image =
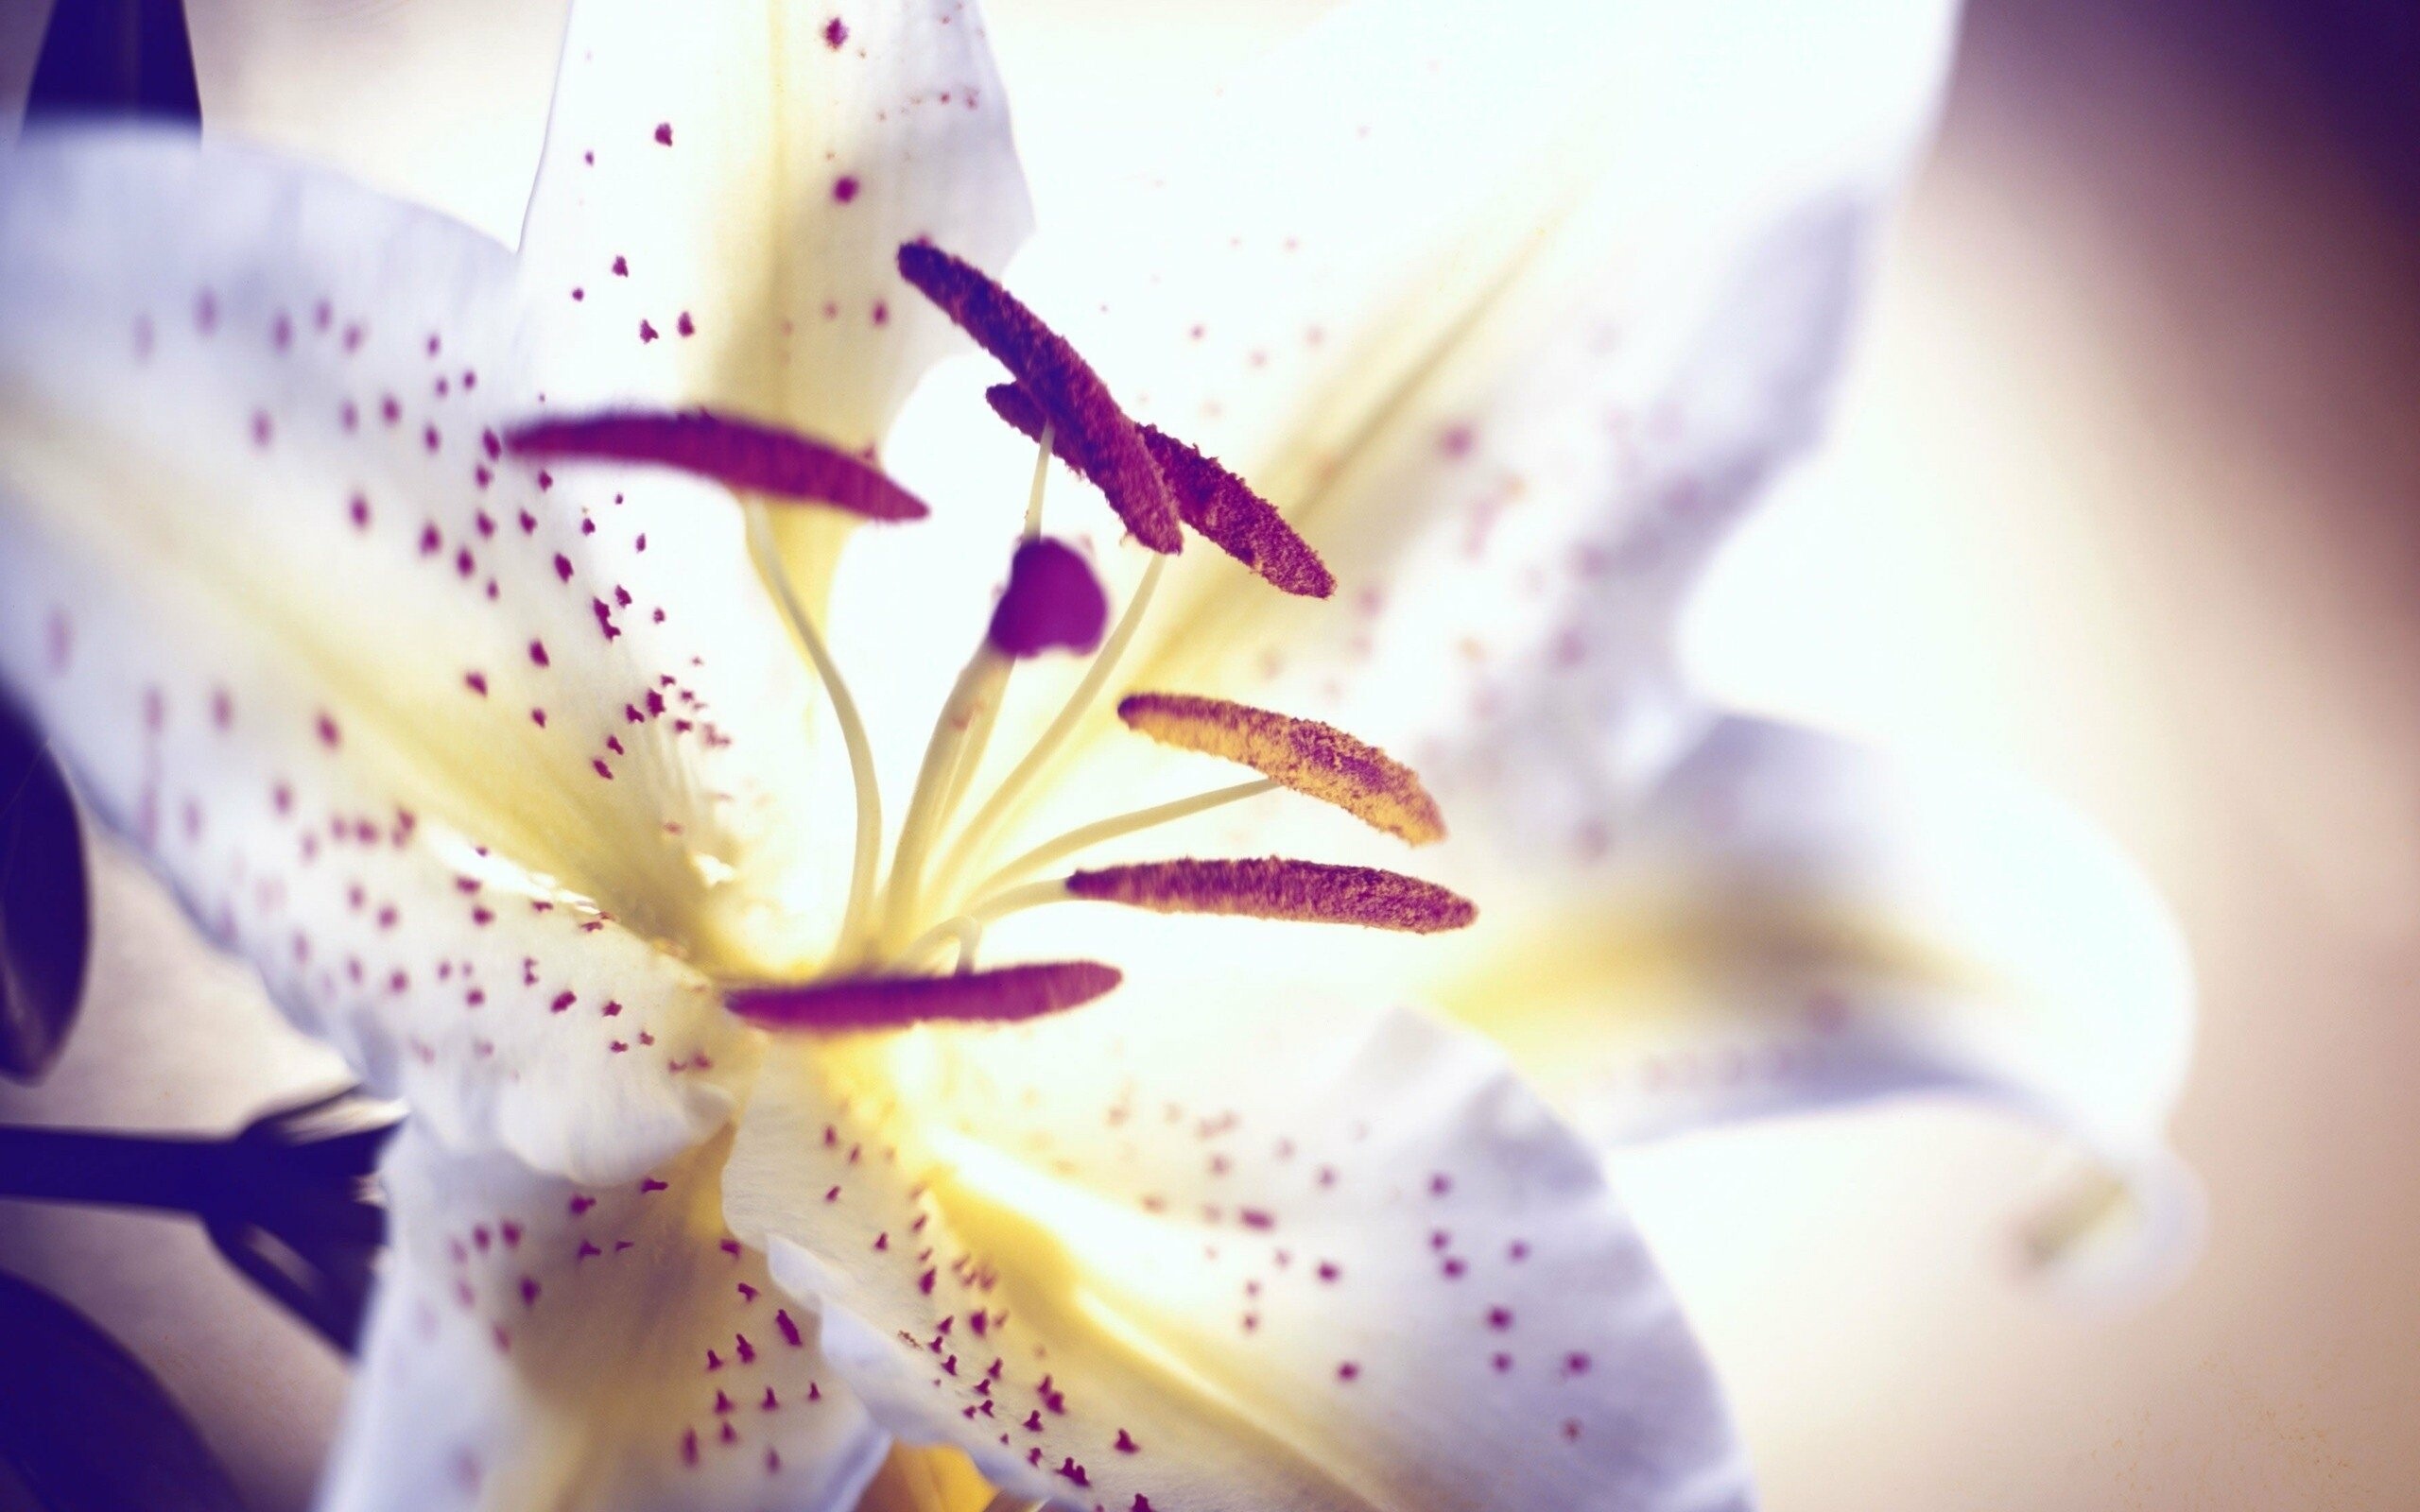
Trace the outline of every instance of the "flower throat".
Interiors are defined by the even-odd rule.
[[[1283,788],[1326,802],[1412,846],[1443,837],[1443,817],[1415,774],[1378,749],[1329,726],[1213,697],[1147,691],[1124,696],[1115,711],[1128,729],[1167,746],[1231,760],[1258,773],[1253,779],[1091,822],[1002,858],[996,841],[1003,826],[1103,696],[1188,530],[1209,541],[1282,593],[1326,598],[1335,581],[1316,554],[1246,482],[1189,445],[1128,417],[1074,348],[983,272],[920,241],[898,249],[900,274],[1013,374],[986,394],[994,412],[1039,445],[1020,537],[991,620],[938,715],[886,868],[880,795],[866,727],[835,659],[787,577],[770,526],[773,508],[818,504],[885,523],[923,519],[926,506],[869,463],[808,436],[707,412],[615,412],[535,423],[513,431],[507,443],[523,456],[655,463],[716,479],[745,494],[750,552],[831,703],[851,769],[856,812],[850,882],[839,928],[821,970],[809,980],[731,985],[725,998],[735,1013],[767,1027],[829,1032],[894,1028],[933,1021],[1005,1022],[1069,1009],[1112,991],[1123,978],[1115,967],[1080,959],[980,969],[976,956],[988,925],[1022,909],[1066,902],[1432,933],[1469,925],[1475,905],[1439,885],[1392,871],[1286,858],[1177,859],[1057,872],[1058,867],[1095,846]],[[1048,464],[1053,455],[1098,490],[1149,558],[1114,625],[1103,590],[1083,555],[1042,530]],[[1054,653],[1090,659],[1075,688],[1031,745],[979,802],[969,801],[1015,665]]]

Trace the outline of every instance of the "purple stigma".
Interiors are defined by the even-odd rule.
[[[1104,593],[1083,557],[1063,543],[1046,537],[1021,542],[1011,562],[1009,581],[992,618],[986,640],[993,649],[1012,659],[1028,659],[1056,648],[1089,654],[1100,644],[1109,610]]]

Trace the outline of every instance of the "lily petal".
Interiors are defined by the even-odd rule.
[[[1319,712],[1429,768],[1458,731],[1486,747],[1492,720],[1540,669],[1585,670],[1599,727],[1657,724],[1668,605],[1731,523],[1817,432],[1873,232],[1928,119],[1948,50],[1950,0],[1790,8],[1727,0],[1530,0],[1478,9],[1439,0],[1387,0],[1343,10],[1267,72],[1228,90],[1209,123],[1153,159],[1150,184],[1089,219],[1054,220],[1017,270],[1041,308],[1071,312],[1072,335],[1139,414],[1217,455],[1278,506],[1337,575],[1342,615],[1202,578],[1157,621],[1150,682],[1235,692]],[[1597,680],[1618,687],[1624,708],[1602,712]]]
[[[673,12],[648,0],[581,0],[575,9],[522,245],[530,302],[544,319],[549,369],[564,375],[558,397],[594,403],[654,400],[696,404],[787,424],[848,449],[872,448],[923,368],[949,350],[950,326],[897,277],[891,259],[898,245],[928,234],[974,260],[994,266],[1026,234],[1030,215],[979,12],[970,0],[926,0],[842,10],[795,0],[751,0]]]
[[[1885,756],[1813,731],[1737,716],[1721,721],[1651,796],[1599,868],[1554,877],[1561,902],[1533,900],[1533,928],[1494,940],[1487,965],[1447,1001],[1494,1038],[1599,1141],[1616,1146],[1693,1126],[1940,1090],[1981,1097],[2048,1125],[2086,1159],[2076,1191],[2031,1227],[2028,1249],[2045,1264],[2071,1259],[2080,1280],[2147,1277],[2188,1254],[2199,1225],[2196,1193],[2164,1142],[2190,1054],[2192,984],[2176,924],[2144,878],[2105,838],[2050,799],[2006,779]]]
[[[841,1512],[879,1469],[889,1441],[821,1353],[818,1318],[773,1289],[762,1256],[733,1240],[722,1224],[716,1176],[726,1142],[716,1141],[643,1177],[597,1190],[534,1174],[504,1156],[451,1154],[416,1128],[398,1137],[381,1173],[394,1218],[394,1245],[323,1503],[333,1512],[432,1512],[451,1508],[579,1507],[585,1512],[652,1512],[669,1505],[707,1512]]]
[[[374,6],[296,4],[284,0],[191,0],[183,6],[206,138],[274,148],[337,169],[396,197],[455,215],[509,242],[526,207],[547,108],[546,88],[562,37],[565,0],[423,0]]]
[[[826,1346],[880,1421],[908,1440],[955,1443],[1012,1493],[1105,1508],[1745,1507],[1744,1474],[1704,1361],[1584,1146],[1553,1119],[1484,1042],[1415,1016],[1305,1001],[1253,1005],[1132,992],[1064,1019],[1001,1032],[925,1031],[769,1061],[726,1170],[726,1206],[737,1232],[767,1244],[775,1280],[826,1307]]]
[[[0,187],[0,673],[28,699],[105,817],[145,850],[203,923],[251,956],[289,1013],[330,1033],[382,1089],[401,1089],[450,1137],[498,1136],[540,1167],[590,1176],[647,1163],[720,1118],[696,1057],[719,1066],[728,1028],[697,973],[648,943],[676,936],[702,958],[749,953],[727,899],[769,895],[802,861],[793,805],[771,802],[806,772],[807,686],[756,579],[727,494],[680,477],[586,470],[553,480],[489,440],[537,401],[516,335],[509,255],[475,233],[319,174],[132,130],[36,137],[9,159]]]

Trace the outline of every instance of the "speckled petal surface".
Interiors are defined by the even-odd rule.
[[[767,1243],[776,1280],[825,1305],[826,1347],[882,1423],[908,1440],[959,1444],[1014,1493],[1114,1512],[1158,1508],[1745,1508],[1749,1494],[1719,1399],[1685,1324],[1605,1186],[1594,1156],[1519,1085],[1485,1042],[1415,1016],[1266,993],[1254,1001],[1156,995],[1130,986],[1123,994],[1062,1019],[1004,1032],[935,1031],[866,1042],[853,1057],[786,1057],[769,1069],[735,1143],[724,1196],[735,1230]]]
[[[682,478],[548,473],[503,455],[494,431],[536,399],[515,330],[508,254],[476,234],[320,174],[126,129],[35,138],[0,173],[0,674],[31,704],[101,814],[147,852],[205,925],[254,960],[289,1013],[332,1037],[380,1086],[408,1093],[450,1135],[501,1138],[539,1165],[588,1175],[658,1158],[720,1117],[695,1069],[726,1032],[696,971],[652,943],[679,937],[694,955],[741,951],[730,900],[777,884],[812,858],[782,795],[805,768],[806,683],[754,579],[727,495]]]
[[[849,449],[873,446],[915,377],[957,338],[945,319],[909,290],[891,266],[897,245],[925,235],[994,266],[1020,241],[1030,222],[1001,91],[973,0],[838,6],[766,0],[671,9],[648,0],[584,0],[574,8],[545,146],[522,241],[524,275],[550,362],[585,402],[677,399],[795,426]]]
[[[1104,196],[1090,215],[1054,219],[1014,268],[1018,282],[1121,387],[1136,415],[1214,455],[1282,510],[1337,577],[1328,604],[1243,593],[1203,572],[1157,610],[1136,680],[1309,712],[1380,744],[1430,777],[1450,814],[1483,821],[1462,795],[1492,780],[1524,792],[1528,771],[1481,769],[1515,715],[1532,715],[1521,747],[1549,735],[1582,747],[1569,764],[1620,750],[1626,775],[1670,753],[1690,705],[1672,689],[1666,639],[1673,605],[1715,543],[1818,433],[1876,232],[1927,122],[1947,55],[1952,7],[1941,0],[1778,9],[1744,0],[1530,0],[1481,8],[1434,0],[1348,5],[1222,94],[1208,117],[1149,138],[1131,196]]]
[[[389,1153],[381,1176],[394,1217],[394,1246],[375,1305],[364,1363],[321,1503],[331,1512],[444,1512],[564,1507],[598,1512],[842,1512],[880,1465],[888,1441],[821,1354],[818,1319],[771,1287],[763,1256],[735,1242],[722,1226],[716,1178],[722,1141],[630,1180],[590,1188],[535,1175],[504,1157],[454,1155],[407,1129]]]

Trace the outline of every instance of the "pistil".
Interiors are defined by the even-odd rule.
[[[1028,501],[1026,532],[1013,556],[1009,577],[983,639],[959,678],[932,731],[900,837],[886,894],[883,936],[893,941],[913,927],[923,898],[924,866],[933,841],[954,808],[980,757],[1015,663],[1058,649],[1088,654],[1098,647],[1107,615],[1106,599],[1083,557],[1063,543],[1038,533],[1046,453],[1038,457],[1035,483]]]
[[[995,698],[977,707],[960,754],[940,805],[940,813],[945,816],[957,813],[986,752],[1003,700]],[[1031,474],[1022,534],[1024,541],[1040,540],[1054,428],[1046,424]],[[1006,686],[1004,681],[1001,691],[1004,697]]]
[[[891,941],[913,925],[923,896],[924,866],[937,832],[947,816],[943,797],[957,785],[957,772],[966,760],[968,745],[982,708],[996,707],[1013,662],[988,644],[979,647],[959,677],[930,736],[895,850],[890,875],[886,885],[882,934]]]
[[[939,887],[945,889],[979,859],[980,850],[1027,787],[1055,757],[1096,701],[1139,627],[1164,573],[1167,557],[1154,555],[1147,565],[1123,612],[1065,702],[1028,752],[1005,777],[968,821],[944,856],[938,874]]]

